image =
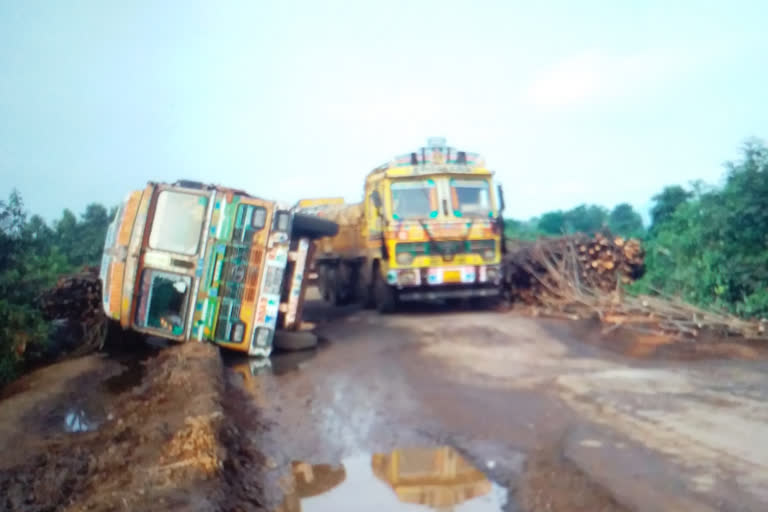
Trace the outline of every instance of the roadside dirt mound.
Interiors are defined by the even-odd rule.
[[[163,352],[146,362],[146,374],[139,385],[114,397],[105,420],[92,431],[53,434],[16,449],[24,451],[25,457],[12,465],[0,464],[0,506],[6,510],[32,511],[53,510],[120,510],[216,509],[225,492],[220,483],[227,451],[221,443],[220,434],[225,426],[220,399],[223,393],[222,368],[216,349],[205,344],[189,343]],[[42,401],[36,408],[42,410],[55,406]],[[83,385],[74,379],[71,386]]]
[[[629,510],[620,504],[604,489],[594,482],[572,463],[556,453],[540,452],[529,457],[517,489],[517,496],[523,510],[533,512],[625,512]]]
[[[653,330],[641,331],[635,328],[617,325],[606,326],[596,319],[570,320],[549,319],[544,321],[552,333],[564,339],[574,339],[619,354],[637,359],[689,361],[719,359],[744,360],[752,361],[768,359],[768,345],[766,341],[733,336],[726,336],[710,331],[704,330],[694,339],[661,333]]]

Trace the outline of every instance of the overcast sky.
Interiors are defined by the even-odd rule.
[[[627,200],[642,210],[664,185],[699,179],[719,183],[723,161],[737,157],[740,145],[747,136],[765,137],[768,118],[768,3],[684,1],[607,2],[423,1],[221,1],[70,1],[0,0],[0,193],[4,198],[14,186],[20,190],[30,210],[53,219],[65,206],[79,212],[92,200],[112,205],[149,180],[164,181],[187,178],[245,188],[253,194],[292,202],[303,197],[338,196],[359,200],[365,173],[393,156],[422,146],[429,136],[445,136],[451,146],[482,153],[505,187],[509,216],[523,218],[589,201],[609,206]]]

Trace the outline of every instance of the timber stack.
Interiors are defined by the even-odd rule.
[[[52,321],[56,328],[53,335],[54,341],[51,348],[57,359],[61,355],[75,356],[101,349],[107,337],[108,323],[102,309],[102,287],[97,268],[87,267],[78,273],[64,276],[59,279],[54,287],[44,292],[39,299],[40,308],[45,318]]]
[[[592,236],[577,234],[551,238],[543,238],[533,242],[517,241],[508,244],[505,260],[505,284],[509,295],[514,300],[529,304],[540,304],[560,301],[569,295],[569,289],[573,287],[586,288],[605,293],[613,292],[622,284],[629,284],[640,278],[644,271],[644,251],[638,239],[626,239],[603,232]],[[563,275],[569,276],[564,283]]]
[[[101,284],[96,269],[92,268],[87,268],[76,274],[68,275],[59,278],[55,286],[43,293],[40,299],[41,310],[46,318],[50,320],[59,319],[66,319],[86,322],[102,315],[101,306],[101,299],[102,295]]]

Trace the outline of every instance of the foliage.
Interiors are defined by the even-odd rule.
[[[612,210],[608,218],[608,226],[611,232],[626,237],[640,237],[644,235],[644,228],[641,215],[635,211],[631,205],[627,203],[621,203]]]
[[[581,232],[590,234],[594,234],[604,228],[608,223],[609,218],[607,210],[600,206],[583,204],[567,211],[558,210],[545,213],[539,219],[537,225],[537,231],[546,235],[560,235],[566,233],[570,233]]]
[[[689,200],[693,196],[692,192],[687,191],[678,185],[665,187],[659,194],[653,196],[654,205],[650,210],[652,228],[657,229],[664,222],[669,219],[678,207]]]
[[[581,231],[590,234],[607,226],[613,233],[629,237],[644,237],[646,252],[646,276],[632,288],[645,293],[661,292],[679,296],[696,305],[721,308],[745,317],[768,317],[768,148],[760,141],[750,140],[744,144],[741,160],[726,164],[726,179],[723,187],[713,187],[699,181],[692,183],[688,190],[678,185],[666,187],[653,198],[650,229],[646,232],[640,215],[627,203],[618,204],[610,212],[600,206],[584,204],[567,211],[551,211],[527,222],[507,221],[505,233],[511,238],[527,239]]]
[[[505,219],[504,223],[505,227],[505,237],[510,239],[533,240],[543,235],[543,234],[538,227],[538,219],[534,219],[527,221],[521,221],[513,219]]]
[[[71,271],[80,266],[98,264],[109,219],[107,211],[102,205],[90,204],[79,220],[67,209],[52,229],[40,216],[34,215],[28,218],[20,195],[14,190],[7,201],[0,201],[0,385],[12,378],[18,370],[22,361],[22,354],[39,351],[45,343],[48,335],[48,327],[36,305],[37,298],[42,291],[54,284],[58,276]]]
[[[724,308],[746,317],[768,316],[768,148],[756,141],[749,141],[743,146],[743,160],[727,164],[726,184],[720,189],[706,189],[700,186],[692,193],[662,193],[655,197],[656,225],[648,240],[647,275],[637,288],[645,291],[656,290],[679,295],[696,304]]]

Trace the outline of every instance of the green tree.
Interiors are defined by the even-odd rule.
[[[647,275],[638,286],[642,290],[656,289],[681,296],[694,303],[722,307],[747,317],[768,315],[768,149],[759,142],[749,141],[743,147],[743,160],[727,164],[726,184],[720,189],[697,188],[697,194],[676,206],[670,215],[655,225],[655,230],[648,242]]]
[[[546,213],[542,215],[538,223],[538,229],[546,234],[555,235],[561,234],[566,230],[565,215],[561,210]]]
[[[642,236],[644,229],[642,218],[629,203],[621,203],[615,207],[611,212],[608,219],[608,226],[612,232],[627,237],[638,237]]]
[[[608,213],[605,208],[595,205],[588,205],[584,204],[565,212],[565,224],[568,232],[572,233],[577,232],[592,234],[606,227],[608,220]]]
[[[693,197],[693,193],[687,191],[678,185],[665,187],[659,194],[653,196],[654,205],[651,209],[651,224],[654,229],[670,218],[677,208]]]
[[[80,248],[78,261],[73,261],[74,264],[81,265],[98,265],[101,260],[102,253],[107,230],[110,222],[110,217],[105,207],[99,204],[93,203],[87,206],[79,224]]]
[[[107,229],[110,221],[110,216],[105,207],[99,204],[93,203],[87,206],[85,211],[78,220],[74,213],[68,209],[64,210],[60,219],[55,222],[55,238],[56,244],[61,252],[73,266],[78,267],[86,265],[98,265],[100,261]]]
[[[32,238],[26,222],[26,215],[20,195],[14,190],[7,201],[0,201],[0,385],[13,378],[21,361],[20,354],[24,352],[28,346],[44,342],[47,331],[47,327],[35,305],[35,299],[43,286],[50,285],[57,269],[51,267],[47,254],[38,251],[39,247],[37,241]]]

